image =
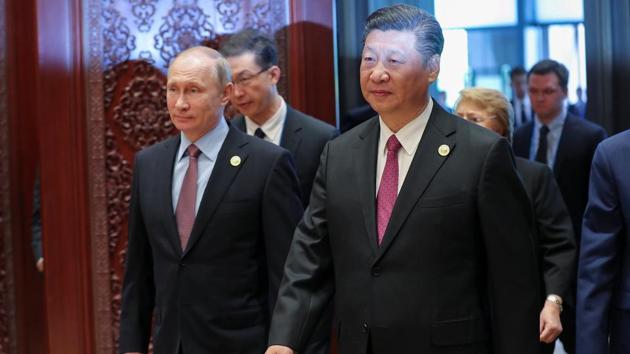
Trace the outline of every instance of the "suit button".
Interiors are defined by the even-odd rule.
[[[368,324],[365,322],[363,322],[362,325],[362,329],[363,333],[367,333],[369,328]]]
[[[179,264],[181,268],[187,267],[186,266],[186,264],[184,262],[180,262]]]
[[[373,266],[371,273],[373,277],[379,277],[381,274],[381,268],[377,266],[375,266],[374,268]]]

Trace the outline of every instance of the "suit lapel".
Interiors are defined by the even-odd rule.
[[[229,123],[232,127],[233,126],[242,132],[245,132],[246,134],[246,129],[245,120],[244,116],[238,116],[229,121]]]
[[[378,250],[376,261],[385,254],[411,212],[441,166],[448,158],[455,148],[455,139],[453,134],[455,130],[455,123],[449,115],[435,103],[432,112],[412,162],[394,206],[390,220],[384,236],[382,245]],[[442,144],[450,147],[450,153],[443,157],[438,153],[438,149]]]
[[[291,152],[292,156],[295,158],[301,141],[302,139],[301,135],[302,127],[299,123],[295,116],[296,114],[294,110],[291,107],[287,106],[287,112],[284,125],[283,130],[282,136],[280,142],[280,146],[286,149]]]
[[[214,214],[225,194],[229,189],[232,182],[246,161],[247,157],[247,151],[245,147],[247,144],[246,136],[234,128],[230,128],[225,140],[219,152],[210,177],[204,192],[195,220],[189,241],[183,254],[184,257],[199,239],[202,235],[206,225]],[[237,166],[233,166],[229,160],[234,156],[240,157],[241,161]]]
[[[376,211],[375,207],[376,199],[375,193],[376,183],[376,166],[378,143],[380,130],[378,122],[378,118],[373,118],[359,135],[359,139],[354,147],[355,165],[355,171],[358,190],[357,192],[361,199],[362,210],[368,241],[374,255],[376,254],[378,248],[376,230]]]
[[[569,114],[567,114],[558,143],[558,147],[556,153],[556,155],[553,167],[554,175],[558,178],[563,166],[562,166],[567,157],[571,152],[571,147],[579,145],[580,143],[572,140],[578,135],[573,132],[574,126],[574,118]]]
[[[534,121],[529,121],[523,125],[520,129],[524,129],[524,135],[519,139],[515,133],[513,144],[513,149],[515,154],[524,158],[529,159],[530,154],[531,142],[533,132],[534,128]]]
[[[172,185],[174,165],[178,156],[176,156],[180,143],[180,135],[169,140],[163,145],[164,151],[164,158],[159,159],[155,170],[158,177],[157,181],[158,185],[156,190],[159,191],[159,203],[162,207],[163,218],[161,218],[164,224],[170,242],[178,254],[181,254],[181,249],[175,214],[173,209],[172,192]]]

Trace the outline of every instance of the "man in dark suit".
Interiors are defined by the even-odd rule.
[[[377,10],[367,18],[360,76],[362,94],[379,115],[328,143],[322,155],[309,206],[295,233],[272,321],[268,354],[299,353],[329,299],[334,296],[339,354],[472,353],[535,353],[538,349],[538,276],[530,231],[532,218],[526,193],[514,169],[508,142],[497,135],[446,112],[428,96],[429,85],[437,79],[443,40],[441,28],[433,16],[413,6],[397,5]]]
[[[630,155],[630,129],[609,138],[599,144],[594,157],[591,172],[589,199],[584,217],[581,251],[579,262],[577,297],[577,354],[587,354],[630,353],[630,265],[630,165],[627,160]]]
[[[542,343],[542,353],[553,353],[556,339],[562,331],[560,315],[562,311],[561,301],[570,291],[575,270],[576,248],[571,219],[552,172],[547,165],[516,156],[516,168],[522,180],[533,207],[536,233],[535,233],[542,287],[541,299],[543,304],[540,314],[540,339]],[[514,113],[510,104],[500,91],[491,89],[476,87],[462,90],[455,106],[457,115],[495,132],[511,141],[512,139]]]
[[[522,66],[518,66],[510,70],[510,87],[512,90],[512,99],[510,102],[514,111],[514,129],[530,121],[534,118],[534,113],[532,110],[532,106],[527,95],[527,72]]]
[[[233,106],[244,115],[233,119],[232,124],[241,130],[283,147],[291,152],[295,163],[301,190],[301,195],[304,205],[308,203],[313,181],[324,145],[338,133],[335,127],[300,112],[287,105],[279,94],[276,86],[281,76],[276,49],[272,39],[254,29],[246,29],[231,36],[221,47],[221,52],[229,62],[234,76],[234,85],[230,99]]]
[[[298,184],[289,153],[285,150],[251,137],[228,125],[223,117],[223,110],[232,89],[229,65],[220,54],[210,48],[194,47],[180,54],[169,67],[167,87],[167,105],[173,123],[182,134],[138,152],[135,161],[129,219],[129,239],[125,277],[123,288],[119,346],[120,352],[147,352],[149,337],[153,334],[154,354],[236,353],[259,354],[265,349],[271,310],[274,304],[293,230],[303,211],[299,198]]]
[[[546,59],[534,65],[528,74],[529,95],[536,117],[534,121],[525,124],[515,131],[513,147],[516,155],[547,164],[553,171],[571,217],[576,238],[576,245],[579,245],[582,217],[588,196],[588,185],[590,165],[597,144],[606,137],[606,133],[600,126],[567,113],[565,102],[569,75],[565,66],[555,61]],[[575,353],[575,306],[573,300],[575,296],[575,276],[571,283],[570,299],[562,299],[564,310],[562,314],[563,332],[560,338],[569,354]]]

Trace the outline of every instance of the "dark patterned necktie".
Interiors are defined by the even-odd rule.
[[[377,197],[377,220],[378,242],[380,247],[390,219],[392,211],[396,201],[398,192],[399,171],[398,164],[398,152],[402,145],[398,140],[395,135],[391,135],[386,144],[387,150],[387,157],[386,162],[379,186]]]

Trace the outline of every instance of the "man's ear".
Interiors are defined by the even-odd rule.
[[[428,78],[430,83],[431,83],[435,82],[438,78],[440,70],[440,55],[436,54],[435,53],[428,61],[426,66],[429,73],[429,74]]]
[[[233,84],[232,82],[228,82],[225,86],[221,95],[221,104],[225,106],[226,105],[229,103],[233,88]]]
[[[281,77],[281,70],[277,65],[273,65],[269,70],[271,80],[273,84],[277,84],[279,81]]]

